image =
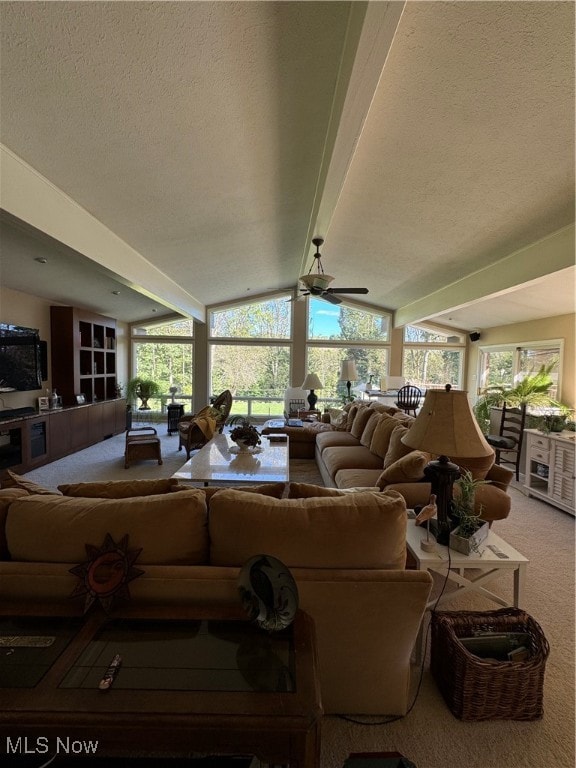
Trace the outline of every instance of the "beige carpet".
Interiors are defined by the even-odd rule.
[[[413,761],[418,768],[574,768],[574,596],[574,519],[561,511],[532,499],[513,489],[511,493],[513,504],[508,520],[496,524],[495,531],[530,559],[523,608],[540,623],[552,648],[546,669],[544,697],[544,719],[533,722],[507,721],[461,722],[452,715],[438,691],[426,665],[420,691],[413,709],[403,720],[384,725],[358,725],[337,717],[325,717],[323,727],[321,768],[340,768],[350,752],[398,751]],[[184,462],[185,455],[177,450],[177,437],[161,435],[164,464],[160,467],[153,462],[143,462],[127,470],[123,468],[123,436],[116,437],[29,473],[27,477],[54,489],[60,483],[102,479],[168,477]],[[314,461],[290,461],[290,478],[303,482],[320,482]],[[492,610],[498,606],[479,596],[456,597],[444,607],[451,609]],[[489,587],[507,600],[512,596],[512,575],[500,575]],[[415,668],[413,681],[416,685],[419,672]],[[366,722],[375,723],[380,718],[365,718]]]

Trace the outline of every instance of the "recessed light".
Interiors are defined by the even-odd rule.
[[[120,295],[120,291],[119,290],[115,290],[111,292],[112,294],[117,296]]]
[[[43,257],[36,257],[34,260],[39,263],[44,264],[48,263],[47,262],[47,259]]]
[[[158,309],[154,308],[152,310],[153,313],[155,313],[158,311],[156,310]]]

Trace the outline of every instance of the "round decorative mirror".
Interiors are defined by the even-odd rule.
[[[296,583],[289,569],[279,560],[269,555],[261,554],[251,558],[243,565],[238,578],[238,588],[244,609],[251,620],[263,629],[270,631],[277,631],[288,627],[294,619],[298,606],[298,591]]]

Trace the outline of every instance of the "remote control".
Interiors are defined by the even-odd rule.
[[[488,545],[487,548],[491,550],[498,558],[503,559],[509,559],[507,555],[500,550],[496,545],[492,544],[493,545]]]
[[[113,658],[98,686],[101,691],[107,691],[111,686],[122,662],[121,656],[117,653]]]

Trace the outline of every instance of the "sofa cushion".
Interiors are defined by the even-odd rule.
[[[495,461],[495,454],[493,453],[486,457],[471,458],[457,457],[450,457],[451,461],[462,469],[471,471],[473,479],[484,480]]]
[[[365,447],[369,448],[371,443],[372,437],[377,425],[381,419],[382,414],[371,409],[370,416],[362,433],[360,437],[360,443]]]
[[[332,427],[337,430],[342,430],[346,429],[348,414],[347,416],[347,412],[342,409],[328,408],[329,422]]]
[[[241,492],[248,492],[273,497],[278,499],[283,497],[286,485],[283,481],[276,483],[267,483],[259,485],[240,487],[236,488],[212,486],[199,489],[205,496],[208,505],[210,505],[211,500],[215,493],[225,490],[237,490]]]
[[[351,430],[359,406],[356,402],[350,405],[350,406],[347,412],[347,421],[346,430],[349,431]]]
[[[388,448],[384,460],[384,467],[386,468],[401,458],[414,450],[414,449],[406,445],[402,442],[402,438],[406,435],[409,430],[409,427],[399,423],[392,431]]]
[[[382,466],[388,450],[391,435],[393,430],[398,426],[398,422],[391,416],[383,414],[374,431],[370,445],[370,451],[382,460]]]
[[[331,496],[340,496],[344,494],[370,491],[377,492],[381,489],[376,486],[365,487],[366,486],[341,489],[337,488],[329,488],[312,484],[300,483],[289,483],[288,498],[305,498]]]
[[[322,453],[325,448],[335,446],[359,446],[359,441],[350,432],[344,431],[334,431],[318,434],[316,437],[316,448]]]
[[[327,447],[323,450],[321,458],[330,476],[334,478],[339,469],[363,468],[368,469],[383,469],[383,464],[382,459],[363,446],[358,444],[354,446],[337,446]]]
[[[403,569],[405,564],[406,515],[404,502],[400,494],[362,492],[330,497],[277,500],[230,490],[215,494],[212,500],[209,521],[211,565],[220,566],[240,566],[256,554],[268,554],[278,558],[289,567],[350,569],[363,568]]]
[[[386,486],[392,483],[417,482],[424,478],[424,469],[430,460],[430,455],[420,451],[411,451],[410,453],[402,457],[383,470],[376,484],[382,489]]]
[[[62,484],[57,487],[65,496],[72,497],[97,498],[128,498],[138,496],[156,495],[170,492],[178,486],[178,480],[171,478],[163,479],[135,479],[131,480],[84,482],[72,484]]]
[[[372,414],[371,409],[367,406],[359,406],[350,430],[351,434],[359,440],[368,421]]]
[[[7,470],[7,479],[2,482],[2,488],[18,488],[24,490],[29,494],[52,495],[60,495],[59,491],[54,490],[47,488],[32,481],[9,470]]]
[[[344,469],[338,470],[335,476],[334,481],[337,488],[342,490],[360,487],[377,487],[377,481],[382,471],[381,467],[377,469],[366,469],[362,468]]]
[[[21,561],[70,563],[75,564],[86,558],[85,544],[100,545],[107,532],[118,542],[126,533],[130,538],[130,548],[144,550],[138,559],[140,564],[206,564],[208,553],[207,526],[207,509],[204,494],[196,489],[179,493],[120,499],[100,499],[57,496],[29,496],[14,500],[9,508],[6,523],[6,541],[12,560]]]
[[[10,487],[0,490],[0,560],[5,560],[9,559],[9,554],[6,539],[5,525],[9,507],[16,499],[30,495],[27,491],[21,488],[14,487]]]

